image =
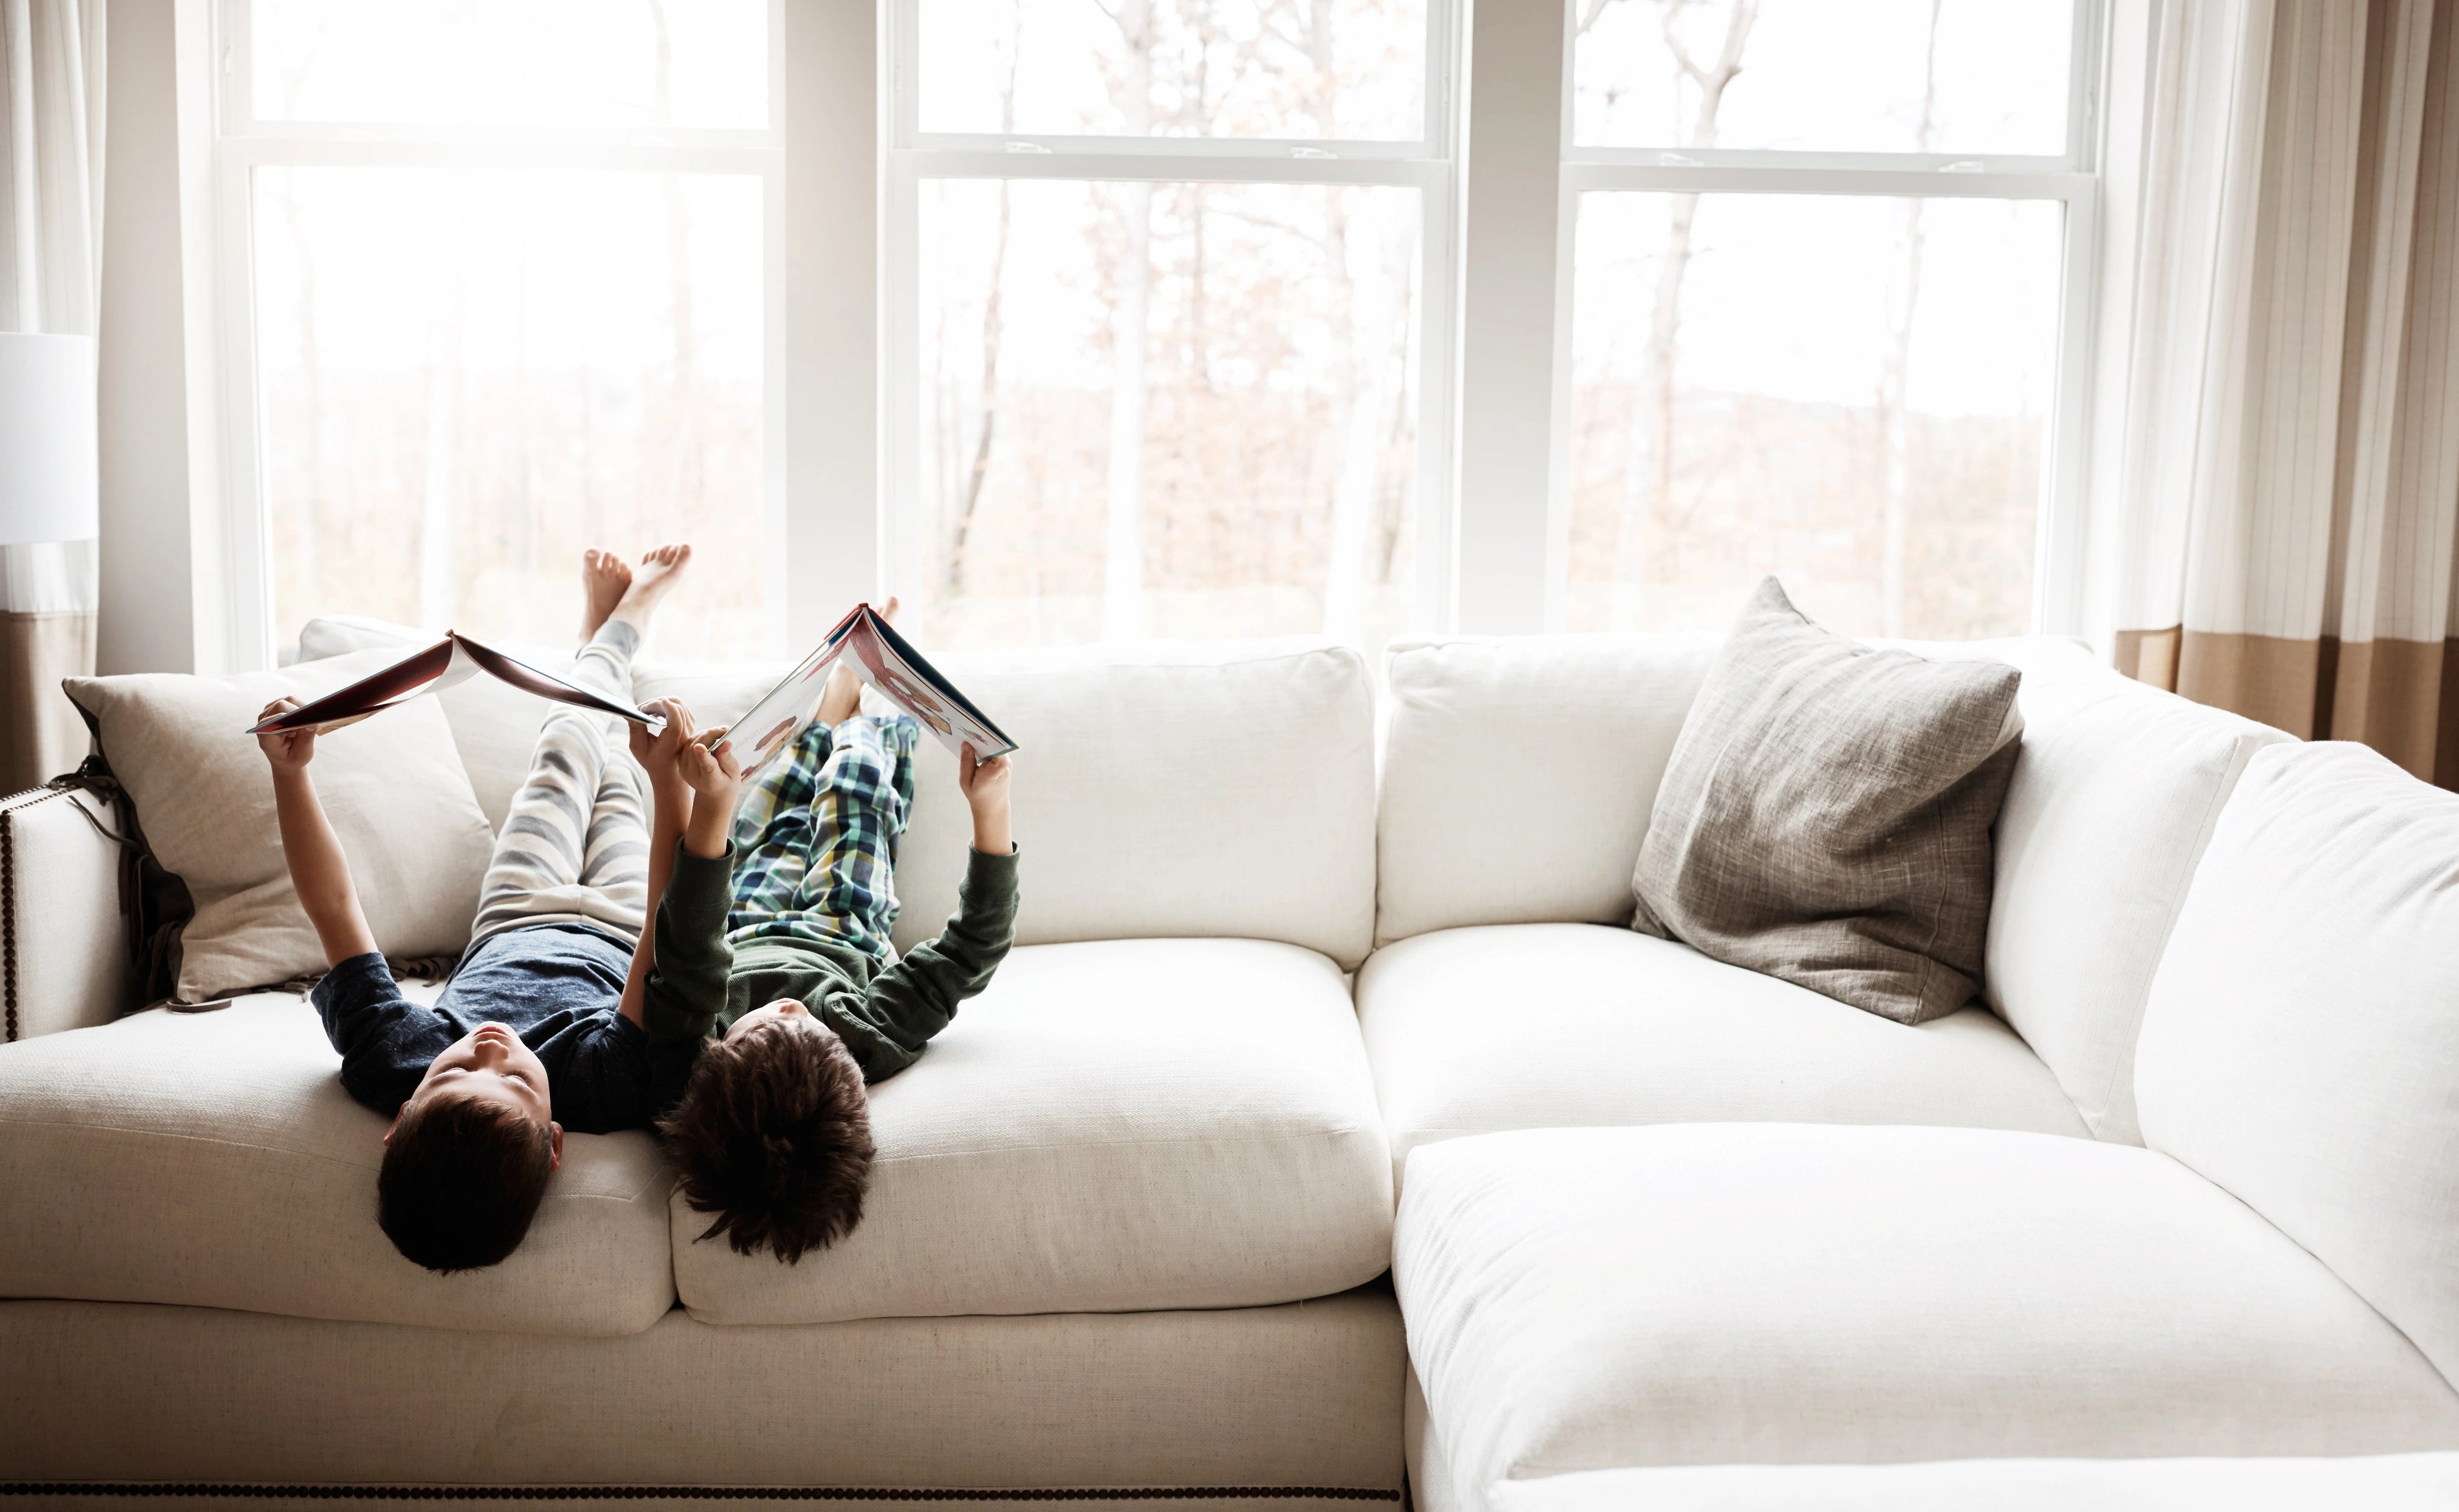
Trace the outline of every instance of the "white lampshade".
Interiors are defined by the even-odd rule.
[[[87,539],[98,535],[98,457],[95,341],[85,336],[0,333],[0,545]]]

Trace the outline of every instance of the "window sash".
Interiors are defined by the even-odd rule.
[[[275,661],[269,499],[263,489],[264,444],[254,249],[254,178],[258,168],[295,167],[608,171],[742,176],[761,179],[763,215],[763,536],[766,652],[788,655],[788,514],[785,495],[786,394],[783,0],[768,0],[767,64],[771,122],[766,130],[595,128],[557,133],[526,127],[270,120],[254,116],[250,0],[221,0],[215,10],[216,55],[223,61],[216,94],[217,136],[213,158],[215,302],[222,447],[219,469],[224,495],[217,591],[223,600],[224,664],[238,670],[270,667]]]
[[[1546,578],[1537,618],[1546,629],[1562,629],[1567,560],[1572,254],[1580,196],[1614,190],[1709,194],[1860,195],[1909,198],[2056,200],[2065,212],[2053,398],[2049,409],[2035,547],[2032,627],[2036,633],[2079,634],[2085,627],[2086,501],[2101,195],[2098,165],[2108,0],[2075,0],[2070,51],[2066,151],[2060,155],[1984,155],[1583,146],[1574,141],[1575,36],[1566,25],[1560,75],[1560,192],[1556,247],[1557,312],[1553,334],[1553,438],[1546,483]]]
[[[944,179],[1265,183],[1407,187],[1419,192],[1421,266],[1417,328],[1419,383],[1412,554],[1412,629],[1423,632],[1448,628],[1454,543],[1453,475],[1457,304],[1456,93],[1461,10],[1457,0],[1427,0],[1423,133],[1415,141],[1077,135],[923,133],[919,129],[919,0],[890,0],[886,86],[890,92],[881,280],[883,292],[881,577],[886,583],[920,581],[926,546],[921,475],[920,185]]]

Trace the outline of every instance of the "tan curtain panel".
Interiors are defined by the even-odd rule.
[[[96,334],[101,245],[104,92],[104,0],[0,0],[0,330],[85,335]],[[64,678],[94,673],[98,598],[97,542],[89,540],[0,546],[0,795],[74,767],[89,746],[86,728],[59,688]]]
[[[2454,614],[2454,526],[2459,526],[2459,73],[2453,73],[2459,0],[2186,0],[2160,8],[2151,44],[2133,292],[2135,304],[2117,466],[2116,664],[2131,675],[2307,737],[2364,741],[2426,779],[2459,788],[2459,614]]]

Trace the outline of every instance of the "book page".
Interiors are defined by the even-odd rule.
[[[963,746],[972,745],[978,759],[989,760],[1018,747],[961,695],[887,622],[866,609],[850,640],[850,653],[865,680],[929,728],[944,746],[960,757]]]

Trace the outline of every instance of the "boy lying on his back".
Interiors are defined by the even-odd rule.
[[[313,734],[264,735],[288,868],[332,969],[312,994],[354,1099],[394,1116],[379,1178],[379,1222],[405,1256],[440,1272],[494,1265],[520,1243],[560,1157],[563,1124],[584,1133],[644,1126],[690,1082],[681,1128],[711,1130],[715,1147],[686,1161],[684,1191],[746,1253],[764,1239],[788,1260],[845,1232],[856,1220],[871,1150],[863,1080],[898,1070],[988,977],[1006,949],[1015,900],[1013,850],[1006,847],[1006,763],[965,764],[977,831],[1007,853],[976,856],[958,916],[942,941],[875,974],[847,964],[811,975],[809,1001],[746,1014],[728,1002],[767,977],[730,972],[729,909],[756,934],[765,913],[745,913],[729,885],[728,820],[740,774],[693,739],[689,712],[668,701],[666,729],[653,742],[635,724],[630,748],[651,779],[655,834],[643,826],[638,778],[612,745],[617,719],[559,704],[541,728],[530,774],[496,842],[470,946],[434,1008],[410,1003],[399,991],[360,912],[347,866],[308,778]],[[846,807],[856,833],[825,854],[807,846],[813,875],[876,875],[879,905],[841,922],[796,888],[772,900],[823,958],[887,962],[888,853],[911,793],[910,764],[900,762],[895,810]],[[575,679],[629,700],[629,662],[652,610],[690,556],[687,546],[651,552],[637,574],[606,553],[584,557],[591,610]],[[735,1068],[725,1076],[692,1076],[702,1035],[742,1020],[784,1021],[782,1033],[746,1021],[711,1063]],[[650,914],[682,970],[662,973],[641,935]],[[822,710],[851,710],[853,693],[832,681]],[[738,1110],[699,1089],[756,1089]],[[770,872],[787,864],[789,847],[770,847]],[[746,868],[755,894],[764,870]]]
[[[1011,944],[1017,901],[1017,857],[1011,835],[1009,758],[977,761],[969,745],[960,752],[958,781],[972,813],[973,840],[957,910],[937,937],[896,958],[889,939],[897,914],[892,854],[912,808],[915,719],[859,715],[860,681],[842,662],[830,674],[814,720],[745,796],[729,746],[720,761],[705,754],[715,736],[683,743],[683,783],[658,808],[688,812],[675,887],[723,887],[731,869],[731,906],[720,939],[674,910],[660,912],[652,979],[675,985],[645,1004],[653,1094],[686,1204],[716,1218],[699,1238],[724,1234],[741,1254],[767,1248],[788,1263],[832,1243],[858,1224],[872,1149],[864,1086],[909,1066],[965,1001],[984,989]],[[689,710],[673,711],[690,736]]]

